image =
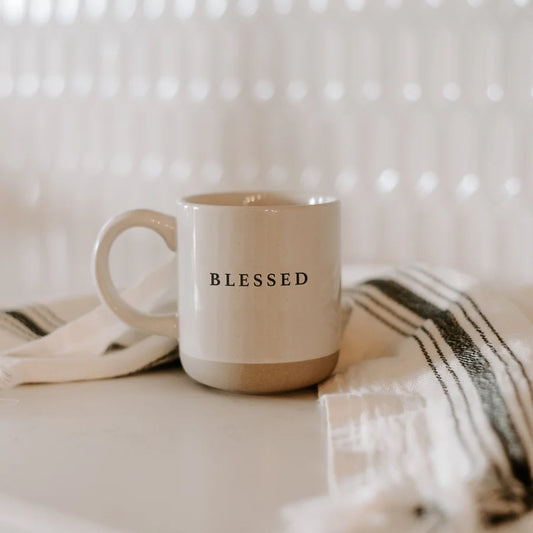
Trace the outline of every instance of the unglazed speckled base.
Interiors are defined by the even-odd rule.
[[[316,384],[324,380],[331,374],[337,363],[339,353],[338,351],[325,357],[289,363],[255,363],[251,364],[216,362],[190,357],[180,352],[181,362],[188,375],[200,383],[216,388],[236,392],[259,394],[282,392],[302,388]]]

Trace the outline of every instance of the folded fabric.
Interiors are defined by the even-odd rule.
[[[76,381],[108,378],[122,376],[149,369],[178,359],[177,340],[135,331],[118,319],[107,307],[100,305],[96,296],[69,299],[42,305],[35,305],[0,313],[0,389],[25,383],[38,383]],[[123,297],[132,305],[144,311],[163,312],[176,304],[170,298],[175,277],[175,263],[172,261],[148,274],[139,285],[123,292]]]
[[[319,387],[319,397],[327,415],[330,495],[287,508],[285,515],[290,531],[298,533],[380,531],[480,531],[505,522],[512,531],[532,531],[533,521],[526,514],[533,505],[532,461],[533,457],[533,291],[529,287],[499,292],[469,277],[450,270],[415,267],[397,270],[358,284],[344,291],[345,302],[353,309],[345,327],[338,372]]]

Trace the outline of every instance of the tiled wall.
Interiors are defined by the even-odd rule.
[[[175,197],[195,191],[244,188],[295,188],[339,194],[344,203],[344,261],[401,262],[420,260],[451,264],[482,274],[520,281],[533,279],[533,1],[521,0],[110,0],[6,0],[0,3],[0,250],[0,297],[7,302],[91,288],[89,258],[96,233],[106,218],[124,209],[145,206],[172,212]],[[168,255],[162,243],[141,231],[120,242],[113,261],[118,280],[125,284]]]

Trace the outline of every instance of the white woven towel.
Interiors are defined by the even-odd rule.
[[[105,306],[99,305],[97,297],[82,297],[41,305],[35,305],[0,313],[0,388],[27,383],[62,382],[108,378],[126,375],[167,363],[178,358],[176,340],[134,331],[122,322]],[[138,286],[124,291],[123,296],[130,304],[144,311],[163,312],[176,304],[170,298],[175,277],[175,263],[172,261],[150,273]]]
[[[319,387],[319,397],[327,415],[330,495],[286,509],[286,516],[290,532],[325,533],[380,531],[438,532],[481,531],[504,522],[510,530],[533,531],[533,523],[527,513],[533,504],[533,289],[496,291],[468,277],[449,270],[413,267],[394,271],[344,290],[346,304],[352,311],[345,328],[338,373]]]

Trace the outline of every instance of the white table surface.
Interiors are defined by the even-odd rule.
[[[23,386],[0,393],[1,430],[0,449],[0,491],[7,499],[2,506],[7,509],[20,509],[17,518],[0,511],[0,530],[4,532],[76,530],[97,531],[104,525],[112,531],[147,532],[223,533],[228,532],[273,533],[281,529],[280,508],[286,504],[326,493],[326,475],[325,424],[314,388],[278,396],[248,396],[220,392],[194,383],[180,370],[173,368],[137,376],[96,382]],[[17,505],[8,504],[9,498],[15,498]]]

